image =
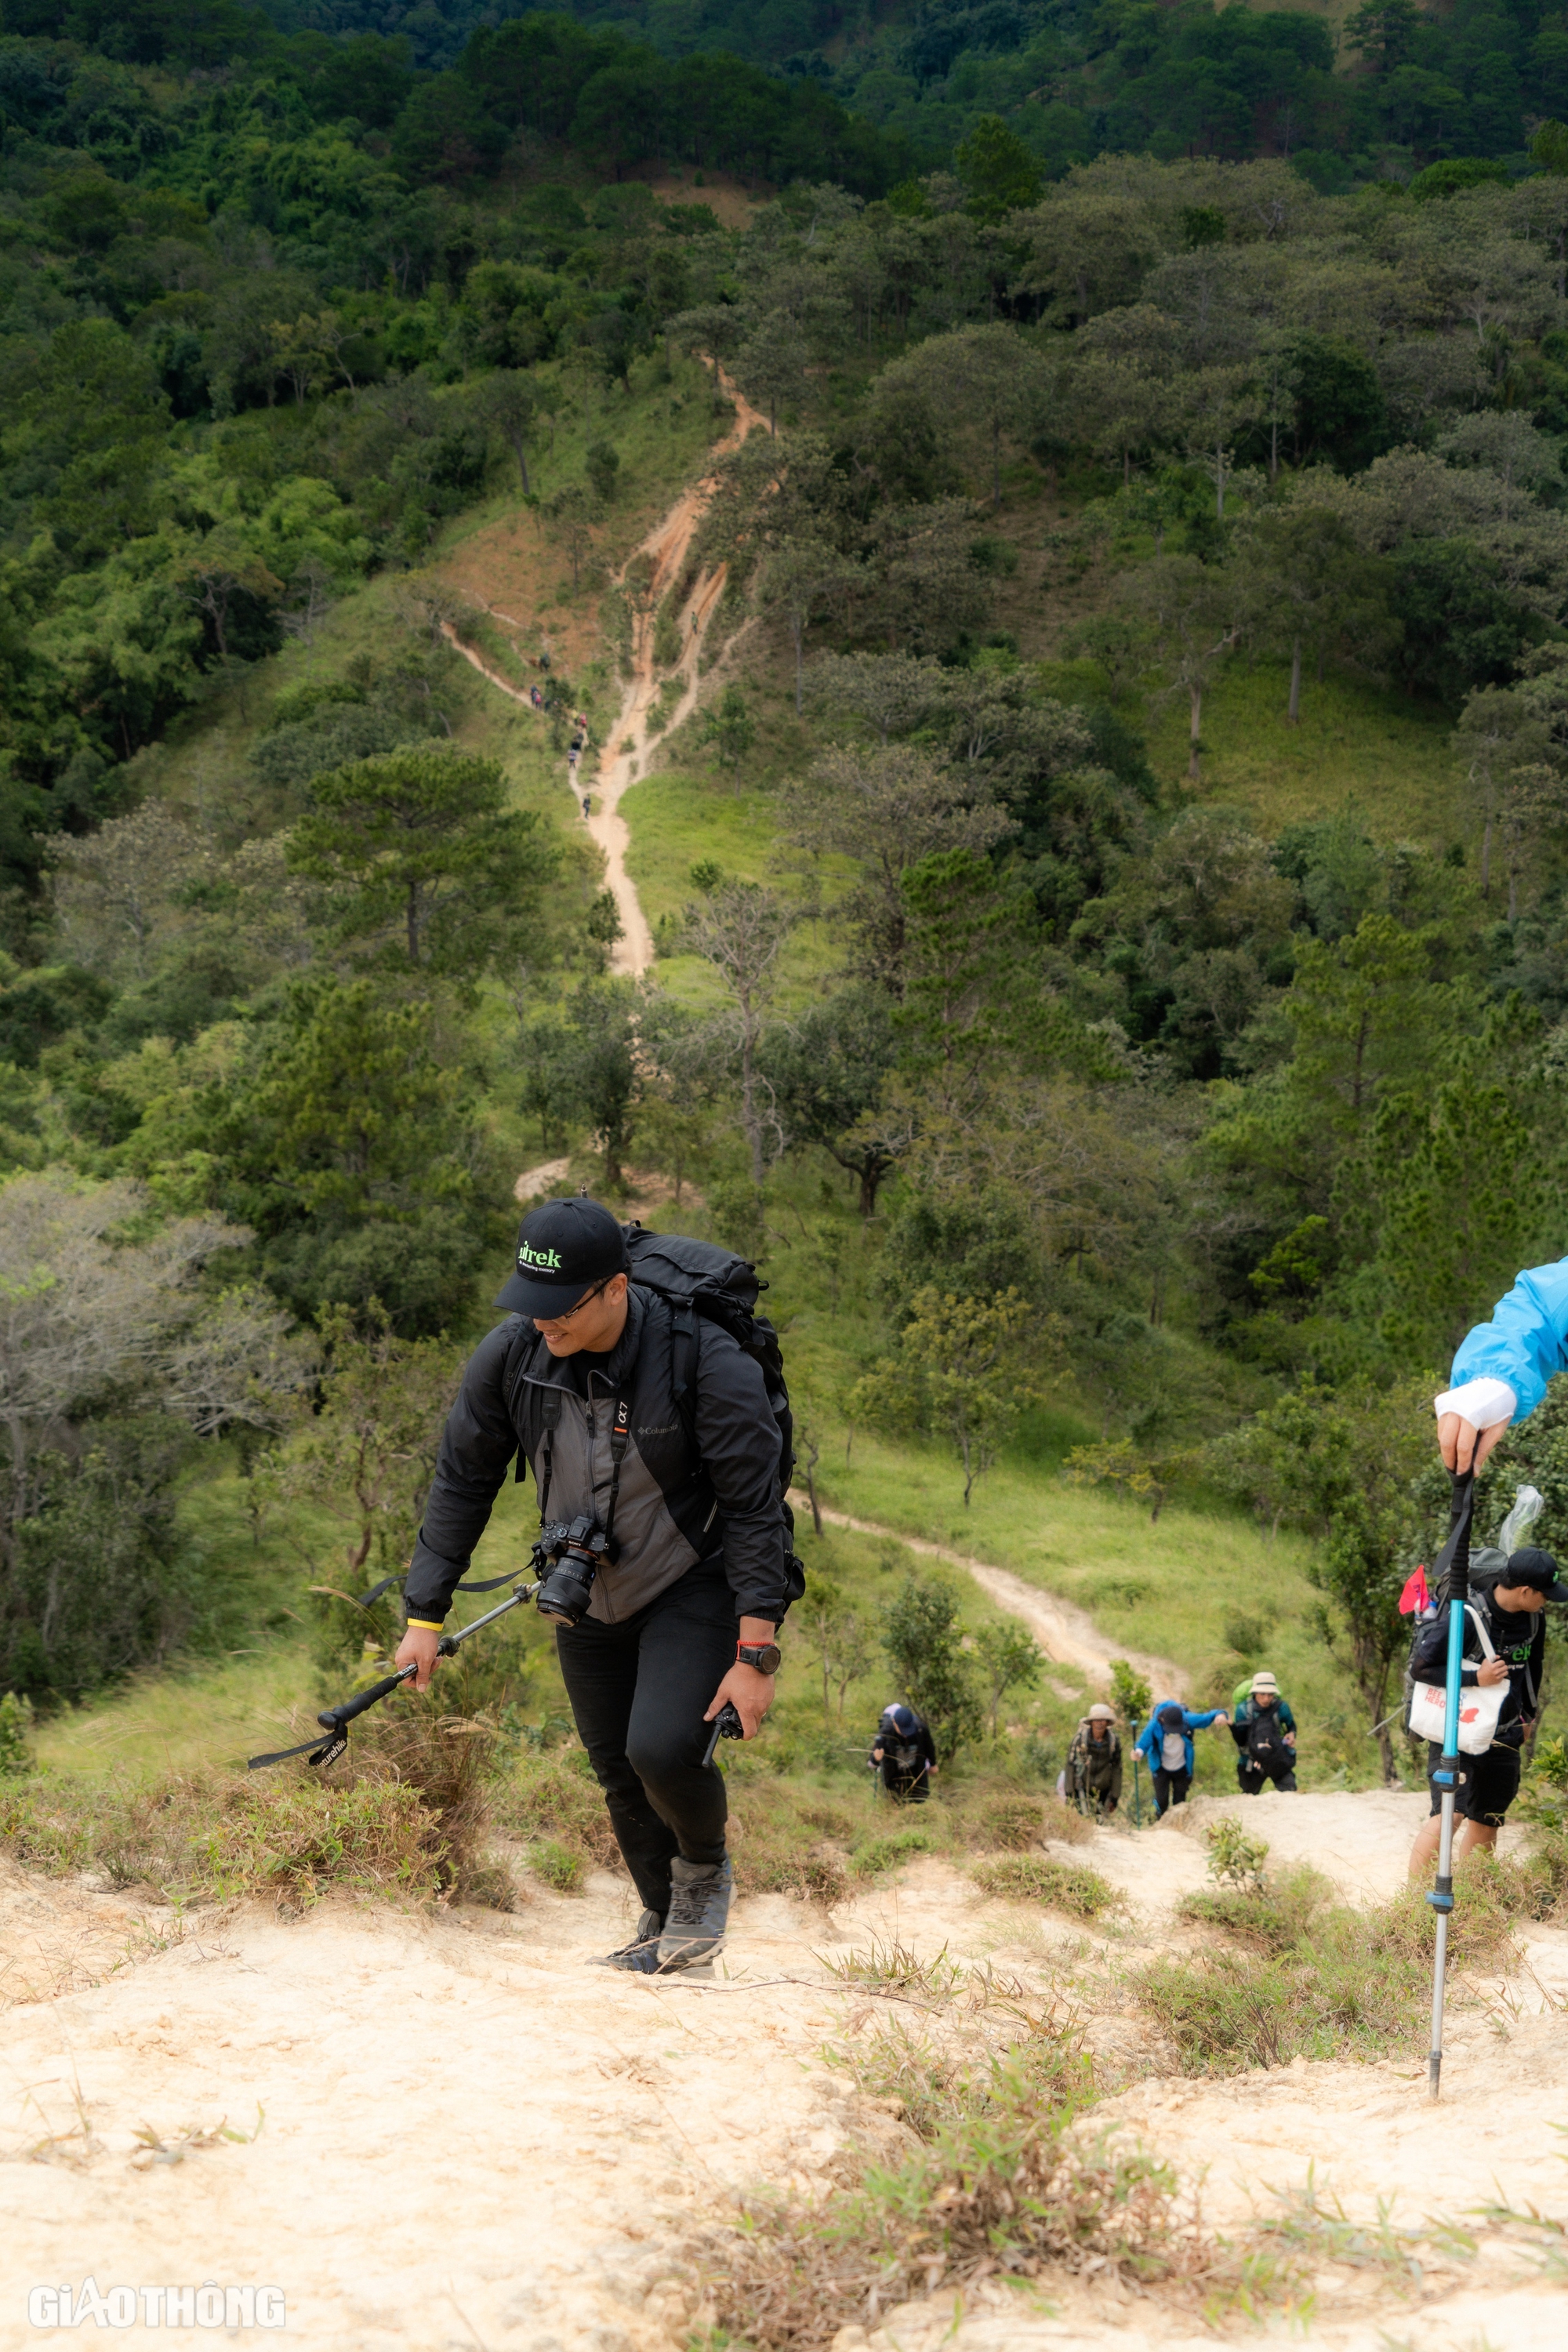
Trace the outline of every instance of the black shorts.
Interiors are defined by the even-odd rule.
[[[1500,1827],[1518,1790],[1521,1773],[1521,1748],[1499,1743],[1481,1755],[1461,1756],[1459,1783],[1456,1792],[1456,1815],[1484,1825]],[[1429,1741],[1428,1774],[1439,1769],[1442,1744]],[[1435,1815],[1440,1811],[1442,1793],[1434,1783],[1431,1790],[1431,1812]]]

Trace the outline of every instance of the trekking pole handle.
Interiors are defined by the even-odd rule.
[[[727,1701],[715,1719],[702,1761],[705,1768],[712,1763],[721,1738],[743,1738],[744,1731],[741,1717],[731,1702]]]
[[[334,1707],[319,1713],[317,1722],[329,1731],[340,1731],[350,1722],[386,1697],[417,1673],[417,1665],[413,1663]]]

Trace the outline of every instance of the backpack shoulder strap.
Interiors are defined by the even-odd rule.
[[[668,1301],[672,1328],[673,1402],[689,1444],[698,1452],[696,1431],[697,1378],[700,1344],[695,1310],[689,1301]]]

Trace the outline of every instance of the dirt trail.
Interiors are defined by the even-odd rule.
[[[621,796],[639,775],[648,745],[648,721],[660,695],[661,678],[654,661],[651,612],[639,632],[634,653],[634,672],[602,751],[597,775],[589,782],[567,772],[567,783],[578,810],[586,791],[593,809],[585,828],[605,855],[605,882],[614,896],[623,931],[611,957],[612,969],[635,977],[655,961],[651,930],[625,863],[630,835],[619,810]],[[725,566],[699,574],[677,616],[681,640],[680,665],[664,677],[680,678],[681,692],[660,733],[668,733],[689,715],[698,694],[700,661],[725,585]],[[707,475],[685,491],[632,555],[652,555],[655,566],[651,585],[655,604],[683,573],[692,540],[715,486]],[[767,419],[750,404],[723,369],[714,364],[719,385],[735,406],[735,425],[711,454],[721,455],[739,445],[754,429],[768,430]],[[529,696],[497,673],[445,623],[442,635],[489,683],[527,709],[532,708]]]
[[[596,1873],[576,1898],[534,1890],[518,1913],[414,1913],[340,1899],[287,1925],[258,1910],[161,1925],[166,1946],[110,1974],[111,1911],[145,1956],[157,1937],[121,1903],[16,1872],[0,1911],[0,1966],[54,1915],[68,1937],[92,1910],[99,1980],[11,2008],[0,2053],[0,2163],[5,2164],[9,2285],[0,2291],[0,2347],[38,2342],[24,2315],[29,2285],[276,2284],[288,2296],[288,2339],[310,2351],[679,2352],[695,2315],[692,2248],[736,2189],[826,2188],[847,2153],[913,2147],[905,2129],[824,2061],[823,2048],[895,2021],[920,2032],[921,2010],[882,2007],[833,1982],[824,1958],[894,1936],[920,1953],[988,1961],[1036,1994],[1068,1984],[1096,2046],[1139,2068],[1146,2053],[1119,1979],[1155,1949],[1191,1940],[1170,1915],[1176,1894],[1204,1880],[1202,1843],[1173,1825],[1069,1849],[1126,1888],[1126,1917],[1105,1937],[1030,1906],[991,1901],[949,1863],[921,1858],[827,1917],[779,1895],[742,1900],[723,1970],[659,1985],[584,1967],[626,1934],[632,1906],[625,1880]],[[1209,2222],[1225,2227],[1308,2180],[1366,2221],[1389,2196],[1405,2222],[1498,2197],[1568,2216],[1557,2116],[1568,2089],[1568,1937],[1540,1930],[1508,2004],[1455,2011],[1443,2109],[1433,2116],[1417,2066],[1292,2065],[1221,2082],[1140,2079],[1096,2119],[1146,2145],[1203,2190]],[[1053,2282],[1047,2305],[979,2290],[961,2315],[942,2294],[840,2336],[837,2352],[1043,2352],[1064,2345],[1121,2352],[1132,2313],[1111,2288]],[[1510,2280],[1522,2264],[1501,2253],[1480,2272],[1431,2273],[1415,2294],[1423,2352],[1531,2352],[1562,2342],[1563,2298]],[[1397,1885],[1419,1797],[1269,1797],[1248,1813],[1280,1847],[1309,1847],[1364,1895]],[[1336,2352],[1367,2352],[1408,2339],[1415,2311],[1378,2270],[1328,2270],[1308,2341]],[[1163,2352],[1215,2339],[1157,2294],[1138,2299],[1137,2336]],[[120,2340],[166,2340],[141,2314]],[[247,2138],[195,2145],[223,2121]]]
[[[625,864],[630,834],[618,806],[625,791],[638,778],[648,744],[648,720],[660,695],[660,677],[654,662],[652,614],[641,628],[634,654],[634,673],[603,751],[594,784],[588,831],[605,854],[607,884],[614,894],[624,933],[611,958],[615,970],[637,976],[655,961],[651,931]],[[689,714],[698,695],[700,660],[725,585],[725,566],[699,575],[676,617],[682,643],[679,666],[680,695],[660,732],[670,733]],[[713,478],[706,476],[681,495],[655,530],[633,552],[654,557],[651,593],[656,604],[683,574],[692,540],[714,489]],[[735,425],[712,453],[719,456],[740,445],[752,430],[768,431],[767,420],[750,404],[722,368],[714,363],[720,386],[735,405]]]
[[[1078,1668],[1098,1684],[1109,1685],[1112,1659],[1126,1659],[1154,1684],[1154,1696],[1185,1696],[1188,1678],[1173,1662],[1105,1640],[1087,1612],[1038,1589],[1015,1574],[944,1546],[909,1536],[894,1528],[824,1507],[820,1513],[825,1523],[896,1542],[917,1554],[962,1569],[1001,1607],[1025,1622],[1050,1661]],[[792,1489],[791,1505],[799,1513],[811,1509],[807,1496]]]

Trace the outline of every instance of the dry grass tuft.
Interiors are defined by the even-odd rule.
[[[1117,2275],[1142,2286],[1161,2280],[1206,2284],[1223,2259],[1177,2193],[1169,2169],[1149,2157],[1101,2147],[1085,2148],[1067,2135],[1073,2107],[1011,2061],[993,2068],[987,2085],[954,2101],[960,2116],[939,2128],[931,2145],[895,2169],[870,2169],[858,2188],[837,2191],[824,2202],[757,2205],[710,2251],[706,2284],[720,2340],[755,2352],[825,2352],[838,2329],[854,2321],[871,2328],[889,2307],[913,2295],[994,2275],[1024,2279],[1058,2272]]]
[[[978,1884],[991,1895],[1036,1902],[1081,1919],[1092,1919],[1121,1906],[1121,1895],[1102,1875],[1081,1864],[1058,1862],[1035,1853],[1019,1853],[976,1864],[973,1874]]]

